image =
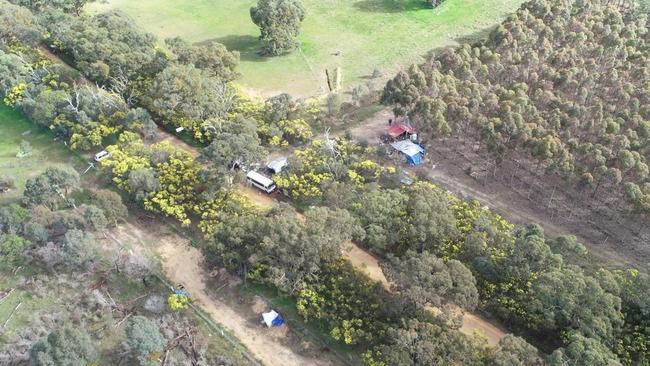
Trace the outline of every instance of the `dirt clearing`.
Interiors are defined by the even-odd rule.
[[[155,229],[150,228],[152,223],[124,224],[113,231],[113,235],[121,242],[144,247],[152,250],[160,256],[164,274],[174,284],[179,283],[183,284],[190,294],[195,304],[208,314],[217,322],[229,330],[248,350],[252,355],[265,365],[274,366],[300,366],[305,365],[326,366],[338,364],[325,357],[312,357],[299,354],[286,344],[287,330],[269,329],[260,324],[258,317],[262,314],[253,314],[254,319],[242,314],[243,309],[235,309],[210,295],[211,290],[206,287],[205,280],[210,277],[203,267],[203,257],[199,250],[189,245],[188,240],[171,231],[167,226],[157,224]]]
[[[357,246],[356,244],[349,242],[344,244],[343,255],[352,264],[355,269],[364,274],[374,281],[381,283],[386,289],[390,289],[390,285],[379,264],[379,260],[373,255]]]
[[[385,129],[389,127],[388,122],[389,119],[394,119],[393,111],[389,108],[384,108],[373,115],[360,125],[351,129],[352,138],[360,142],[365,141],[370,144],[374,144],[378,143],[380,138],[384,133]]]
[[[495,347],[499,342],[507,333],[499,327],[479,315],[465,312],[463,316],[462,325],[459,330],[465,334],[470,335],[477,333],[481,336],[485,337],[489,345]]]
[[[266,194],[253,187],[248,185],[243,184],[236,188],[241,193],[251,200],[255,205],[264,210],[268,210],[278,205],[278,201],[268,194]]]

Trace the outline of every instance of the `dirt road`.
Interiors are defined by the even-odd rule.
[[[174,283],[182,283],[188,291],[197,306],[207,313],[217,322],[226,328],[247,348],[250,353],[264,365],[273,366],[301,366],[305,365],[324,366],[337,365],[327,357],[312,357],[301,355],[293,348],[288,346],[285,341],[286,332],[276,332],[263,327],[257,319],[252,319],[243,315],[241,309],[234,309],[229,305],[211,296],[210,291],[206,286],[204,280],[210,277],[203,267],[203,257],[199,250],[189,245],[188,240],[171,231],[164,225],[156,224],[154,228],[146,223],[139,222],[122,225],[111,233],[121,242],[140,246],[152,251],[160,256],[163,271],[166,277]]]
[[[203,279],[208,278],[208,274],[203,269],[202,264],[203,258],[198,249],[191,247],[186,244],[167,242],[157,248],[162,260],[164,271],[167,277],[175,283],[182,283],[188,290],[194,302],[212,317],[216,321],[231,331],[249,350],[253,355],[265,365],[273,366],[314,365],[332,365],[332,363],[320,359],[307,357],[297,354],[291,349],[283,345],[278,333],[273,332],[259,324],[253,326],[250,321],[224,303],[209,296]]]
[[[363,249],[352,243],[346,243],[345,248],[344,255],[357,270],[365,274],[373,280],[381,283],[385,288],[389,289],[390,285],[382,270],[378,259]],[[473,313],[463,312],[462,325],[459,331],[467,335],[471,335],[477,333],[486,338],[489,346],[496,346],[506,333],[502,328],[479,315]]]

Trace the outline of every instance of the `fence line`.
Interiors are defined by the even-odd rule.
[[[255,357],[248,352],[244,346],[240,343],[238,339],[231,335],[229,331],[215,321],[203,312],[200,308],[190,302],[188,306],[190,306],[198,317],[211,328],[223,337],[227,341],[245,358],[255,366],[263,366]],[[171,289],[174,287],[166,281],[163,277],[156,273],[152,274],[166,286]]]

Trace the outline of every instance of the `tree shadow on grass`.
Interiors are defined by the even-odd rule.
[[[471,33],[461,36],[455,38],[455,41],[461,44],[465,44],[466,43],[471,45],[475,45],[479,43],[488,39],[491,32],[499,26],[496,23],[495,25],[491,25],[480,29],[476,29]]]
[[[259,56],[260,43],[257,37],[250,35],[227,35],[229,36],[220,37],[211,39],[203,42],[215,41],[224,45],[230,51],[239,51],[241,61],[246,61],[263,62],[267,61],[268,57]]]
[[[413,11],[424,10],[431,10],[431,6],[424,0],[362,0],[354,3],[354,6],[361,11],[375,13],[393,13]]]

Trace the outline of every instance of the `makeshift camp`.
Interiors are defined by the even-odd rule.
[[[397,141],[390,144],[393,148],[402,153],[406,158],[406,162],[411,165],[420,165],[422,162],[422,158],[424,153],[424,149],[420,145],[416,144],[409,140],[400,140],[402,141]]]
[[[286,157],[280,157],[282,158],[275,159],[268,163],[267,166],[268,171],[272,174],[277,174],[281,172],[283,168],[285,168],[288,164],[288,158]]]
[[[277,327],[282,326],[285,322],[279,314],[273,310],[269,311],[271,312],[263,313],[262,315],[264,323],[270,328],[271,327]]]
[[[412,127],[403,123],[394,123],[385,130],[387,136],[395,140],[410,138],[409,137],[416,132]]]

